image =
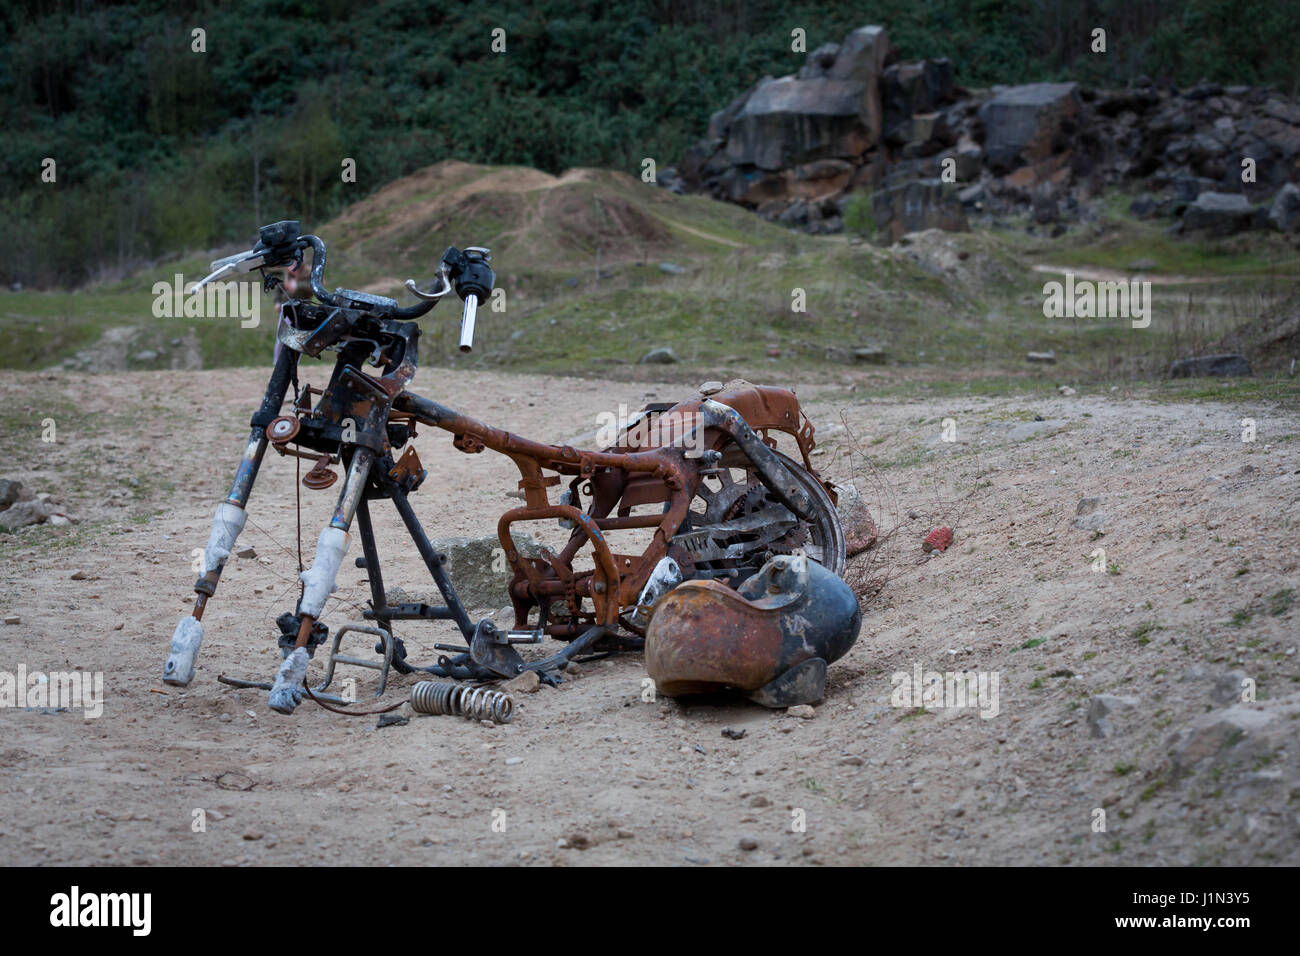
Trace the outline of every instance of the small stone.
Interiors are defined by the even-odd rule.
[[[930,532],[923,541],[922,548],[925,553],[931,553],[937,551],[941,553],[951,545],[953,540],[953,531],[947,527],[940,527]]]
[[[715,394],[722,391],[724,387],[724,383],[717,381],[710,381],[702,384],[699,388],[699,393],[703,396],[707,396]]]
[[[816,711],[813,706],[806,704],[802,704],[789,707],[785,713],[789,716],[807,720],[815,719],[816,715]]]
[[[70,579],[76,581],[88,580],[90,576],[85,570],[77,570],[70,575]]]
[[[741,850],[748,852],[758,849],[758,841],[751,836],[745,836],[740,838],[738,845]]]
[[[749,806],[753,808],[764,808],[772,806],[772,802],[768,797],[761,795],[756,795],[749,801]]]
[[[18,501],[22,497],[23,489],[21,482],[4,479],[0,479],[0,508],[6,507]]]
[[[1031,363],[1056,364],[1056,360],[1053,349],[1046,352],[1029,352],[1026,356],[1026,360]]]
[[[236,556],[240,558],[254,558],[258,555],[253,547],[248,547],[236,552]]]
[[[505,764],[508,766],[513,766],[518,765],[523,763],[523,757],[511,757],[506,759]]]
[[[242,838],[246,841],[257,841],[262,840],[263,836],[261,832],[255,830],[251,830],[244,833]]]
[[[21,624],[21,617],[18,615],[9,615],[4,618],[4,623],[7,625],[16,625]]]
[[[840,486],[837,507],[845,533],[846,549],[846,557],[852,557],[872,547],[877,542],[877,528],[862,497],[852,482]]]
[[[1248,675],[1244,671],[1234,670],[1218,676],[1215,680],[1211,693],[1211,698],[1216,705],[1229,705],[1243,702],[1242,695]]]
[[[678,361],[677,357],[671,348],[664,347],[653,349],[646,353],[639,359],[638,364],[672,364]]]
[[[540,679],[536,671],[526,670],[503,684],[500,690],[508,694],[529,694],[534,693],[540,688]]]
[[[1080,500],[1076,508],[1076,517],[1072,525],[1077,529],[1104,533],[1108,519],[1107,514],[1099,509],[1101,498],[1097,497],[1088,497]]]
[[[742,729],[736,729],[729,727],[723,727],[721,731],[721,736],[734,740],[738,740],[743,739],[746,735],[746,730]]]
[[[1115,712],[1131,710],[1140,703],[1140,698],[1133,696],[1123,696],[1107,694],[1102,694],[1091,697],[1087,714],[1087,722],[1091,729],[1092,736],[1100,738],[1111,736],[1114,730],[1109,718]]]

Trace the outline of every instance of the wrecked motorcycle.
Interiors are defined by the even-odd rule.
[[[191,613],[176,625],[163,675],[165,683],[188,686],[203,637],[202,618],[245,521],[248,499],[267,449],[315,462],[301,484],[326,489],[339,477],[329,467],[337,462],[344,474],[331,520],[319,534],[314,561],[300,576],[303,591],[295,609],[278,618],[283,662],[272,684],[221,678],[226,683],[270,689],[269,706],[289,714],[303,698],[308,660],[330,634],[321,620],[356,524],[371,595],[364,622],[346,624],[335,634],[325,677],[312,696],[339,701],[323,692],[338,662],[381,668],[386,680],[389,667],[466,680],[497,680],[533,670],[550,683],[579,653],[641,648],[651,606],[681,581],[709,580],[738,588],[776,554],[801,554],[839,576],[845,567],[845,540],[836,509],[836,490],[811,465],[814,431],[792,390],[743,384],[701,389],[701,397],[676,404],[650,404],[622,427],[614,444],[598,451],[532,441],[405,390],[417,370],[418,319],[454,290],[463,302],[460,349],[472,349],[477,310],[489,298],[495,281],[489,249],[446,249],[429,290],[406,280],[416,304],[402,307],[393,298],[323,285],[327,246],[292,220],[263,226],[254,249],[218,261],[192,292],[227,276],[259,270],[267,290],[281,282],[274,270],[300,266],[311,251],[310,298],[287,300],[278,334],[279,352],[229,493],[217,506]],[[501,515],[496,532],[513,577],[507,589],[515,624],[504,632],[488,618],[473,622],[408,500],[426,476],[412,443],[421,425],[448,431],[457,450],[472,454],[489,449],[509,457],[519,469],[523,504]],[[391,500],[445,603],[388,603],[370,511],[371,501]],[[409,663],[394,621],[452,620],[465,640],[425,667]],[[571,532],[563,548],[524,555],[511,528],[538,521],[559,523]],[[349,630],[376,635],[383,664],[339,656],[339,640]],[[325,388],[298,387],[300,357],[315,358],[338,353]],[[569,643],[555,654],[527,661],[516,648],[549,638]],[[776,433],[792,438],[801,462],[777,451]],[[612,543],[624,534],[643,539],[631,549]],[[282,408],[292,385],[296,397],[287,413]]]

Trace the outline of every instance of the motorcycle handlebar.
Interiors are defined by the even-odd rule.
[[[308,234],[300,237],[299,242],[304,243],[311,248],[313,256],[310,282],[313,293],[324,305],[335,306],[339,304],[338,297],[328,291],[324,286],[323,279],[327,255],[325,242],[316,235]],[[423,296],[418,297],[425,300],[408,307],[398,307],[391,310],[391,315],[396,318],[403,319],[417,318],[426,314],[437,304],[437,298],[427,299]]]

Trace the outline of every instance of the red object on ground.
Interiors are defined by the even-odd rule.
[[[925,552],[929,553],[936,550],[943,553],[953,540],[953,531],[947,527],[941,527],[934,530],[924,539],[922,547]]]

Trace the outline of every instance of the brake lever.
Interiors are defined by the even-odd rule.
[[[407,279],[403,285],[417,298],[427,301],[435,301],[445,296],[453,290],[452,282],[449,277],[446,264],[442,263],[436,276],[441,284],[441,290],[436,292],[425,292],[419,289],[413,279]]]
[[[190,290],[190,294],[195,294],[209,284],[230,275],[250,272],[265,264],[265,253],[252,250],[212,261],[209,266],[214,270],[198,282]]]

